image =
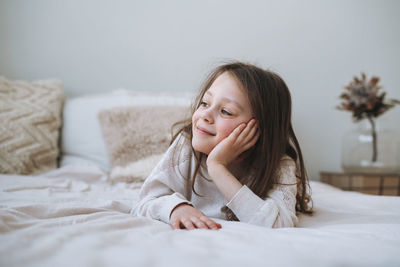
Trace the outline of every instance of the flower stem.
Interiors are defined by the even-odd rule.
[[[376,162],[377,160],[377,136],[375,123],[372,117],[368,116],[368,120],[370,121],[371,125],[371,132],[373,140],[373,149],[372,162]]]

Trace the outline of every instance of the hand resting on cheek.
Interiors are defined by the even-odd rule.
[[[209,169],[211,165],[220,164],[226,166],[230,163],[237,159],[243,152],[249,149],[254,146],[258,139],[260,134],[255,119],[251,119],[247,124],[243,123],[238,126],[233,130],[229,136],[224,139],[214,147],[210,153],[207,158],[207,165]]]
[[[187,203],[183,203],[175,207],[171,213],[170,220],[170,224],[173,229],[186,229],[191,230],[196,229],[208,229],[217,230],[221,228],[221,224],[215,222],[209,218],[200,211]]]

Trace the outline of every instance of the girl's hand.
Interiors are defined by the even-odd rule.
[[[229,136],[224,139],[218,144],[216,145],[210,153],[207,158],[207,166],[209,167],[214,164],[220,164],[226,166],[230,163],[237,159],[240,154],[254,146],[257,141],[259,137],[259,132],[254,118],[247,123],[243,123],[236,127]]]
[[[222,227],[221,224],[215,222],[209,218],[197,209],[186,203],[184,203],[175,207],[171,213],[170,220],[171,227],[174,229],[186,229],[190,230],[198,228],[201,229],[210,229],[217,230]]]

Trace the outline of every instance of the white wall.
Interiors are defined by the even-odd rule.
[[[390,98],[400,99],[400,15],[400,1],[309,0],[303,1],[246,1],[218,0],[198,1],[178,0],[174,1],[38,0],[34,1],[10,0],[0,0],[0,74],[12,79],[23,79],[28,80],[53,77],[61,79],[69,96],[106,91],[120,87],[143,91],[195,91],[208,71],[223,60],[230,59],[244,60],[278,72],[287,82],[292,93],[294,108],[293,112],[295,129],[302,145],[311,179],[317,179],[321,170],[340,170],[340,143],[342,134],[352,127],[351,114],[336,110],[343,87],[362,71],[381,77],[381,83]],[[381,125],[400,130],[400,106],[381,117]]]

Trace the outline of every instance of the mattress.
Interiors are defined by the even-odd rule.
[[[343,191],[317,181],[310,181],[315,212],[313,216],[299,214],[299,223],[293,228],[269,229],[240,222],[217,220],[223,227],[217,231],[200,229],[192,230],[173,230],[168,224],[142,217],[133,217],[129,212],[138,199],[141,182],[112,182],[107,172],[98,165],[86,163],[76,163],[36,176],[0,175],[0,266],[179,266],[364,266],[400,266],[400,197],[366,195],[361,193]]]

